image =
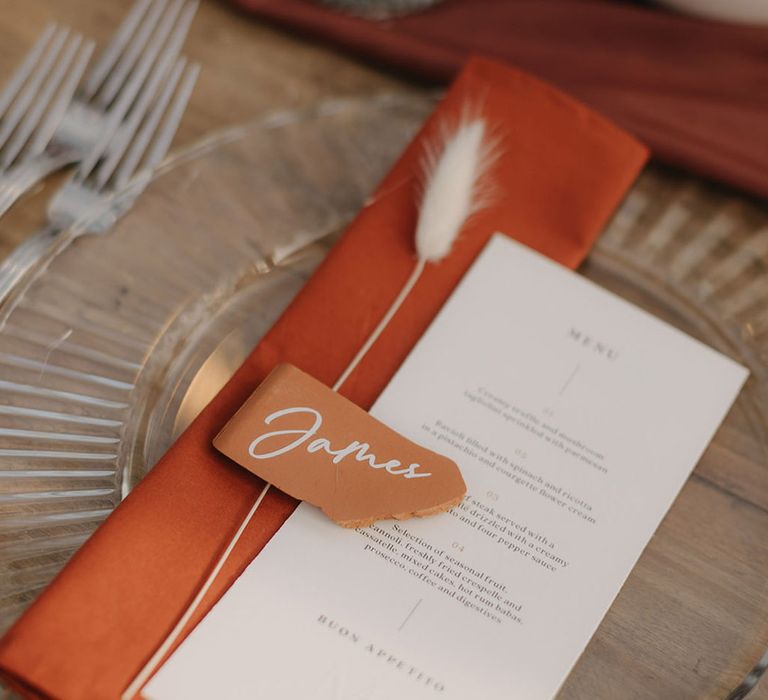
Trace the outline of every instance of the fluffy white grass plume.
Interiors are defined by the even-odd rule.
[[[481,119],[462,119],[453,132],[443,135],[442,144],[428,149],[425,159],[425,184],[415,236],[417,259],[409,276],[379,323],[333,386],[338,391],[380,336],[418,281],[427,263],[437,262],[447,255],[468,217],[486,203],[481,181],[491,161],[491,148],[487,139],[485,122]],[[167,637],[121,696],[121,700],[132,700],[173,645],[208,591],[270,488],[270,484],[266,484],[192,601]]]
[[[485,193],[489,190],[482,180],[493,159],[493,149],[486,133],[487,129],[484,119],[463,119],[451,133],[444,132],[439,142],[428,147],[424,159],[424,188],[415,235],[416,260],[412,271],[387,311],[333,387],[338,390],[377,340],[417,283],[427,263],[436,263],[447,255],[469,216],[483,206],[487,200]]]
[[[492,149],[487,138],[485,121],[478,118],[461,122],[452,134],[443,135],[442,149],[430,148],[427,152],[425,160],[425,183],[415,238],[418,258],[430,262],[438,261],[449,253],[454,242],[467,219],[484,204],[483,189],[483,178],[492,160]]]

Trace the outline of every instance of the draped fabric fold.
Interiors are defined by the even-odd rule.
[[[288,29],[320,39],[373,62],[431,80],[446,81],[456,73],[470,55],[479,54],[514,64],[555,84],[606,115],[649,145],[658,159],[761,196],[768,196],[768,91],[764,88],[768,69],[768,28],[721,23],[675,14],[653,6],[602,0],[447,0],[424,12],[377,22],[346,15],[309,0],[229,0],[244,9]]]

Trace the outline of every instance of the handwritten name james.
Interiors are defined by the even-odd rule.
[[[418,471],[421,465],[417,463],[404,464],[395,458],[379,462],[369,443],[354,440],[344,447],[335,450],[328,439],[324,437],[315,437],[323,424],[323,417],[318,410],[308,407],[290,407],[273,412],[264,419],[266,426],[282,428],[260,434],[249,443],[248,452],[253,459],[265,460],[280,456],[303,447],[310,453],[324,452],[331,457],[331,463],[338,464],[349,457],[359,462],[366,462],[370,468],[384,470],[394,476],[401,476],[407,479],[431,477],[431,473]],[[295,418],[284,420],[290,416],[307,416],[312,423],[308,428],[281,427],[284,425],[295,426]],[[284,439],[291,437],[290,441],[284,444]]]

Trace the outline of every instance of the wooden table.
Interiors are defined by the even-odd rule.
[[[248,120],[274,109],[308,105],[325,96],[365,95],[388,89],[421,90],[405,81],[363,65],[328,48],[289,35],[248,18],[222,3],[203,0],[184,52],[203,65],[202,75],[174,143],[188,144],[213,131]],[[717,529],[712,520],[722,508],[747,508],[754,528],[744,532],[745,541],[765,555],[764,537],[768,527],[768,496],[759,479],[765,472],[759,456],[728,454],[723,458],[734,466],[732,473],[704,463],[698,470],[643,559],[640,577],[632,577],[563,689],[562,698],[622,698],[623,679],[631,673],[637,686],[637,676],[669,676],[668,688],[675,688],[674,678],[679,676],[681,689],[690,687],[700,665],[713,662],[708,657],[691,658],[687,668],[670,668],[663,649],[653,649],[654,629],[638,625],[632,630],[621,629],[626,622],[635,626],[646,606],[687,605],[668,590],[655,590],[656,577],[665,586],[663,573],[673,566],[680,571],[670,578],[698,576],[707,579],[706,564],[683,560],[673,535],[676,527],[698,528],[703,537],[714,537]],[[129,4],[99,0],[4,0],[0,20],[0,77],[10,72],[47,22],[53,19],[83,31],[104,45],[116,27]],[[32,193],[6,217],[0,220],[0,258],[42,222],[45,202],[56,180]],[[716,689],[708,690],[707,698],[722,698],[759,657],[768,638],[768,621],[765,622],[765,640],[753,639],[724,656],[732,657]],[[723,587],[723,607],[712,614],[712,625],[731,634],[740,620],[729,618],[728,610],[739,608],[742,589]],[[763,684],[749,698],[768,698],[768,684]],[[763,591],[758,580],[745,589],[753,597]],[[635,635],[644,642],[632,648],[624,642]],[[653,176],[647,191],[666,182]],[[669,188],[681,187],[678,176],[671,177]],[[708,196],[706,189],[694,194],[703,203]],[[674,693],[660,700],[674,700],[681,695]],[[752,461],[753,470],[741,463]],[[641,697],[659,698],[651,693]]]

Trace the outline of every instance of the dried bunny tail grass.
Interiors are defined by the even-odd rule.
[[[449,254],[453,244],[469,216],[488,203],[490,188],[483,183],[483,177],[494,160],[495,142],[487,136],[486,120],[467,116],[470,112],[466,110],[455,129],[444,128],[438,141],[427,146],[423,166],[425,182],[415,236],[417,259],[409,276],[385,313],[333,387],[338,392],[384,331],[418,282],[426,265],[437,262]]]
[[[486,122],[481,118],[474,118],[465,114],[456,127],[449,132],[444,129],[439,142],[428,145],[424,159],[424,186],[415,238],[418,259],[429,262],[437,262],[448,254],[465,223],[472,214],[487,205],[490,198],[490,191],[484,183],[484,178],[495,158],[495,141],[489,137]]]

